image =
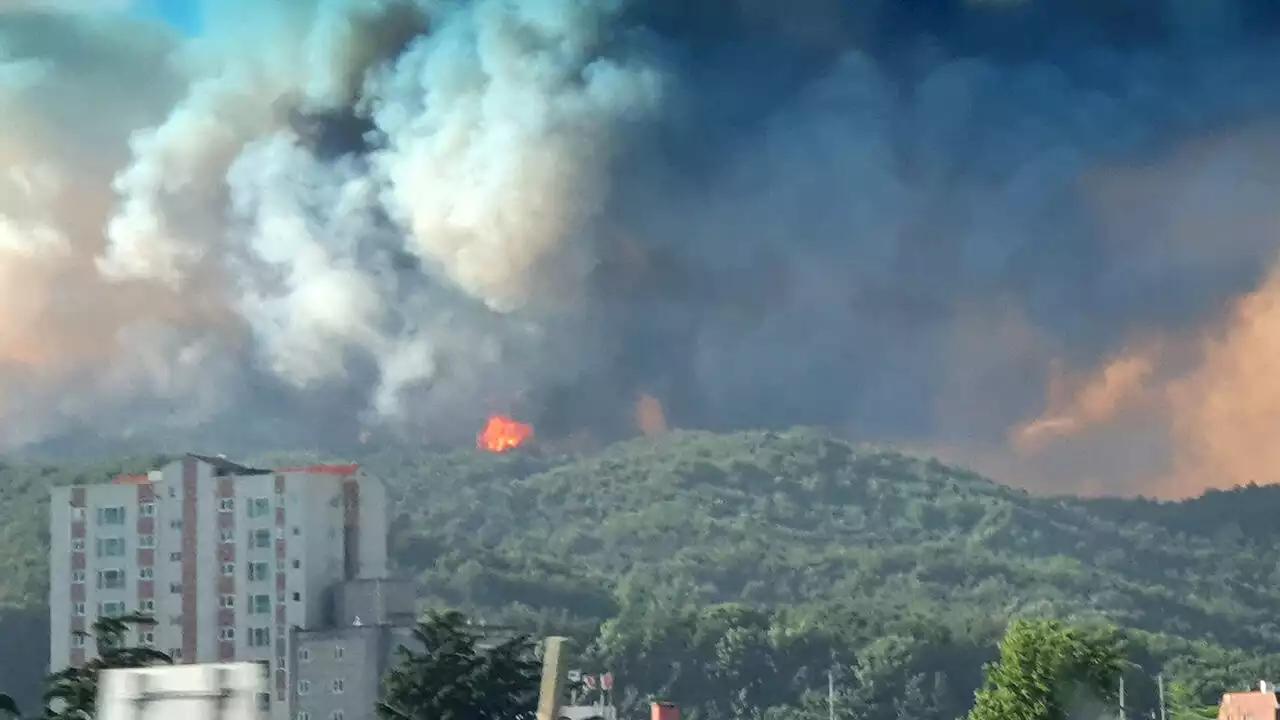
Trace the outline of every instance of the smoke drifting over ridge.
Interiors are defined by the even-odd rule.
[[[1032,0],[1014,3],[805,1],[801,3],[547,0],[218,2],[210,3],[206,34],[192,41],[126,18],[15,10],[0,14],[0,444],[9,448],[77,432],[285,444],[351,442],[362,431],[466,444],[489,412],[512,412],[533,421],[541,438],[587,430],[604,439],[635,431],[636,416],[657,410],[664,426],[720,428],[822,424],[937,451],[1042,491],[1171,494],[1275,477],[1280,384],[1274,371],[1280,340],[1280,18],[1263,3],[1193,0],[1127,4]]]

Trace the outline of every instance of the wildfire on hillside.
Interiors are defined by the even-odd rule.
[[[641,393],[637,400],[634,413],[637,427],[644,435],[650,437],[662,434],[669,430],[663,407],[660,400],[654,396],[647,393]]]
[[[477,434],[477,448],[486,451],[496,453],[504,453],[519,447],[532,439],[534,435],[533,427],[528,424],[521,423],[509,417],[501,415],[494,415],[489,418],[483,430]]]

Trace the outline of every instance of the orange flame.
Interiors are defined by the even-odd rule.
[[[491,416],[485,427],[477,436],[477,448],[491,452],[500,453],[507,452],[520,446],[533,438],[533,427],[502,415]]]
[[[668,428],[663,407],[657,398],[642,392],[638,399],[635,410],[635,417],[637,425],[643,434],[647,436],[655,436],[666,432]]]

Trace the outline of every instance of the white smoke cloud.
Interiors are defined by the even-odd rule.
[[[373,278],[357,265],[355,246],[374,225],[370,217],[376,199],[371,181],[343,167],[324,167],[287,135],[277,135],[247,147],[226,177],[232,190],[232,213],[243,222],[234,228],[227,244],[238,234],[246,241],[241,249],[228,248],[224,255],[238,255],[242,268],[231,274],[241,282],[242,300],[238,308],[261,340],[274,372],[301,385],[344,374],[344,354],[350,347],[376,351],[386,308]]]
[[[1227,4],[1177,0],[1152,11],[1178,30],[1167,43],[1128,53],[1076,47],[1023,63],[947,56],[943,40],[901,46],[891,63],[851,39],[872,36],[831,2],[800,18],[766,44],[747,30],[771,26],[771,10],[724,1],[695,23],[689,3],[563,0],[217,0],[204,8],[206,33],[191,40],[116,13],[13,12],[0,14],[0,446],[23,444],[77,425],[139,433],[226,417],[307,423],[343,415],[432,435],[568,385],[587,403],[666,392],[696,409],[683,415],[712,426],[828,422],[925,442],[988,442],[1033,415],[1053,361],[1085,365],[1115,353],[1138,328],[1202,332],[1255,284],[1280,243],[1266,200],[1280,189],[1213,145],[1158,182],[1114,169],[1163,157],[1184,138],[1220,133],[1280,115],[1273,44],[1240,36]],[[1253,158],[1262,141],[1245,137],[1231,152]]]
[[[654,108],[658,78],[646,68],[596,56],[612,9],[562,0],[521,3],[487,0],[471,5],[395,2],[216,3],[208,9],[208,34],[196,40],[145,45],[133,33],[163,34],[140,23],[20,16],[40,37],[0,28],[0,109],[11,108],[0,144],[0,169],[12,188],[0,203],[0,293],[7,322],[0,334],[0,414],[0,441],[27,441],[70,421],[91,420],[169,397],[193,423],[239,401],[232,391],[252,371],[305,391],[361,381],[351,373],[374,373],[366,403],[382,419],[406,416],[405,391],[431,382],[443,363],[451,372],[450,387],[436,390],[436,402],[452,410],[480,392],[517,393],[512,379],[487,380],[515,344],[526,347],[537,326],[493,314],[536,306],[544,309],[584,290],[533,281],[536,269],[569,261],[562,238],[584,228],[604,202],[613,130],[626,117]],[[381,147],[368,158],[325,158],[296,125],[297,114],[337,112],[355,105],[371,111]],[[56,314],[58,302],[85,313],[53,286],[59,279],[75,279],[78,302],[90,302],[98,315],[90,328]],[[108,100],[93,118],[74,97],[85,91]],[[565,281],[581,283],[592,261],[581,253]],[[70,386],[81,389],[76,402],[49,401]],[[435,31],[404,47],[430,24]],[[399,257],[420,258],[415,270]],[[73,42],[92,39],[90,52]]]
[[[642,116],[659,106],[661,80],[650,68],[593,56],[617,3],[581,3],[546,0],[521,3],[481,0],[464,13],[448,15],[439,31],[416,42],[378,82],[372,103],[376,123],[388,141],[372,160],[385,178],[387,207],[411,232],[410,248],[462,290],[501,312],[543,301],[580,301],[582,289],[575,289],[590,269],[591,258],[574,254],[582,245],[564,242],[603,211],[617,127],[631,116]],[[531,286],[546,267],[557,267],[559,287]]]

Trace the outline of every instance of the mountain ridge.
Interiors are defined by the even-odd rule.
[[[977,632],[986,642],[1009,617],[1053,615],[1088,622],[1104,620],[1132,629],[1153,659],[1201,679],[1195,690],[1211,696],[1257,672],[1280,671],[1280,624],[1280,550],[1267,542],[1273,531],[1259,520],[1280,509],[1280,488],[1245,487],[1178,502],[1036,496],[931,458],[906,455],[885,447],[854,445],[820,430],[799,428],[787,431],[677,432],[615,444],[592,456],[574,457],[535,447],[497,455],[467,449],[441,453],[388,445],[348,458],[285,452],[244,460],[273,466],[335,460],[358,461],[387,484],[391,513],[389,549],[397,573],[417,578],[424,603],[460,607],[482,618],[593,637],[602,624],[636,615],[638,605],[664,608],[658,617],[676,618],[726,604],[803,618],[803,628],[849,612],[880,628],[912,618]],[[47,590],[47,488],[71,482],[97,482],[160,465],[166,456],[148,455],[67,467],[0,461],[0,562],[8,580],[0,589],[0,640],[42,644],[40,615]]]

